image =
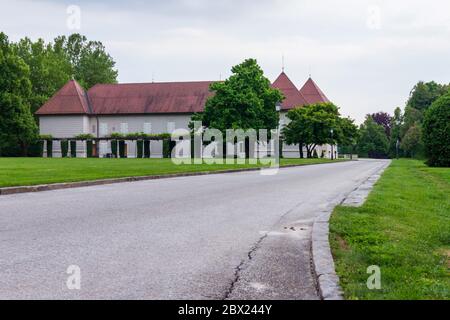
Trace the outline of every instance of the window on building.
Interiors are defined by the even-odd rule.
[[[100,131],[100,135],[103,136],[104,136],[108,135],[108,124],[106,123],[100,123],[99,127]]]
[[[120,126],[120,130],[122,134],[127,134],[128,132],[128,123],[121,123]]]
[[[96,132],[96,125],[92,125],[92,133],[95,134]]]
[[[151,134],[152,128],[152,124],[150,123],[144,123],[143,132],[146,134]]]
[[[175,122],[168,122],[167,127],[167,132],[169,133],[173,133],[174,130],[175,132]]]

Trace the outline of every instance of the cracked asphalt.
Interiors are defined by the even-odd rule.
[[[265,176],[255,172],[247,172],[155,180],[14,195],[0,196],[0,299],[319,299],[311,266],[311,228],[314,218],[330,206],[340,202],[344,197],[383,165],[383,161],[358,161],[281,169],[277,175]],[[67,267],[77,264],[81,271],[81,290],[68,290],[66,283],[68,278]]]

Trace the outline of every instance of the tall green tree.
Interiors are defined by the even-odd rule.
[[[407,104],[408,107],[413,108],[422,112],[429,108],[433,102],[443,95],[450,89],[450,85],[445,85],[439,84],[433,81],[427,82],[420,81],[415,85],[410,94]]]
[[[344,149],[348,150],[350,154],[355,153],[358,134],[358,128],[355,124],[353,119],[349,118],[339,118],[338,127],[336,131],[337,132],[336,139],[335,143],[339,143],[339,147],[344,147]]]
[[[24,38],[14,45],[17,55],[21,57],[30,69],[31,93],[29,99],[32,113],[36,112],[46,101],[70,79],[72,70],[72,66],[63,52],[54,50],[52,44],[46,44],[42,39],[38,39],[35,43],[28,38]]]
[[[341,118],[337,106],[331,103],[320,103],[309,105],[293,109],[288,112],[287,116],[290,121],[283,130],[283,135],[287,144],[298,144],[301,158],[303,155],[303,146],[306,147],[308,158],[312,157],[314,149],[319,145],[342,143],[351,143],[352,140],[356,133],[356,128],[351,119],[345,118]]]
[[[384,128],[373,120],[371,116],[367,116],[365,122],[360,126],[357,146],[359,155],[363,157],[378,158],[382,158],[387,157],[388,147],[388,140],[386,136]]]
[[[0,154],[7,154],[10,149],[20,145],[21,154],[26,155],[29,144],[33,142],[37,136],[37,127],[30,110],[28,101],[31,93],[30,72],[28,65],[17,55],[13,47],[4,33],[0,33]]]
[[[77,33],[69,36],[70,37],[62,36],[57,37],[54,42],[54,48],[55,52],[63,52],[66,56],[72,66],[72,75],[84,88],[88,89],[99,83],[117,83],[118,72],[115,68],[115,62],[111,56],[107,53],[104,45],[98,41],[88,41],[86,37]]]
[[[397,107],[394,112],[394,114],[392,118],[391,119],[391,134],[389,142],[389,153],[390,157],[396,157],[397,155],[397,141],[400,142],[402,137],[403,116],[402,111],[400,107]],[[399,147],[399,156],[403,155],[402,154],[402,151]]]
[[[240,64],[232,67],[232,74],[228,79],[223,82],[216,82],[211,85],[211,90],[216,94],[208,99],[203,113],[194,115],[191,120],[197,121],[201,121],[205,127],[217,129],[225,133],[227,129],[253,129],[257,130],[262,129],[274,129],[278,127],[279,119],[279,115],[275,108],[276,104],[283,100],[283,96],[280,91],[271,87],[270,82],[264,75],[263,71],[257,63],[256,59],[248,59]]]
[[[430,108],[425,113],[425,118],[423,124],[423,138],[426,150],[426,155],[428,159],[427,163],[431,166],[435,166],[450,167],[450,92],[434,102]]]
[[[303,150],[304,146],[312,140],[312,131],[309,125],[309,120],[307,116],[307,107],[298,107],[288,111],[287,117],[290,121],[282,130],[283,139],[285,143],[289,145],[293,145],[298,144],[299,150],[300,158],[304,158]]]
[[[404,136],[401,145],[402,150],[409,156],[413,158],[417,156],[422,153],[423,148],[422,137],[422,130],[420,125],[418,124],[414,124],[414,125],[410,127]]]

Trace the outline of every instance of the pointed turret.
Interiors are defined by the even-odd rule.
[[[282,103],[282,110],[288,110],[296,107],[301,106],[308,104],[304,97],[302,95],[294,84],[289,78],[284,71],[283,71],[278,77],[272,85],[272,87],[280,90],[284,94],[285,98]]]
[[[307,102],[309,104],[321,103],[330,102],[329,100],[322,91],[312,79],[311,77],[310,77],[303,86],[300,90],[300,92]]]
[[[35,113],[38,115],[71,114],[87,114],[91,113],[90,111],[88,99],[86,92],[80,85],[76,80],[70,80],[49,100]]]

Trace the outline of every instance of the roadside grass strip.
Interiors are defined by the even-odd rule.
[[[330,222],[330,241],[338,275],[346,299],[450,299],[450,168],[429,168],[420,161],[414,160],[394,160],[377,183],[363,206],[357,208],[340,206],[336,207]],[[380,289],[376,288],[375,270],[379,269]]]

